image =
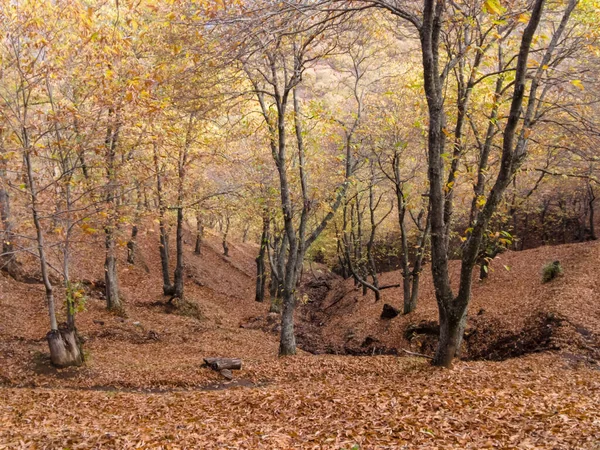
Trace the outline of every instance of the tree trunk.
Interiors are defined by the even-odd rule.
[[[402,188],[399,170],[398,158],[394,158],[394,166],[396,189],[396,195],[398,211],[398,219],[400,231],[401,245],[401,262],[403,282],[403,314],[408,314],[416,309],[416,303],[412,303],[412,288],[411,283],[412,279],[409,261],[409,251],[405,220],[406,214],[406,205]]]
[[[105,292],[107,304],[107,309],[119,311],[122,310],[122,305],[119,294],[119,290],[116,253],[116,244],[112,225],[108,225],[105,229],[105,240],[106,254],[104,266],[105,272]]]
[[[280,314],[282,309],[283,297],[281,284],[279,282],[277,278],[272,277],[270,285],[270,307],[269,312],[272,313]]]
[[[199,210],[198,209],[196,220],[197,220],[196,237],[194,253],[198,255],[202,254],[201,253],[201,247],[204,231],[201,214]]]
[[[16,279],[20,279],[20,271],[15,257],[13,239],[13,224],[10,205],[10,198],[8,188],[8,180],[6,176],[6,163],[3,157],[3,146],[2,137],[0,134],[0,220],[2,224],[2,232],[1,237],[2,243],[0,255],[0,270],[4,270],[11,276]]]
[[[24,141],[26,145],[24,158],[27,174],[27,182],[31,198],[31,208],[36,234],[38,253],[42,278],[45,289],[47,303],[50,321],[50,331],[47,336],[52,363],[61,367],[73,365],[81,365],[83,362],[83,355],[74,328],[64,334],[59,329],[57,322],[55,307],[54,292],[49,276],[45,250],[45,241],[39,214],[37,192],[36,186],[33,175],[33,171],[26,130],[24,128]]]
[[[105,142],[106,156],[106,210],[108,216],[106,224],[104,228],[105,232],[105,245],[106,249],[104,269],[105,267],[105,279],[107,308],[110,310],[122,310],[122,305],[119,296],[119,290],[117,268],[116,248],[115,233],[117,229],[117,210],[116,197],[117,191],[116,166],[116,153],[121,125],[117,114],[117,118],[113,128],[112,121],[107,128],[107,133]],[[108,119],[111,120],[112,110],[109,110]]]
[[[296,344],[294,326],[295,297],[293,292],[290,288],[285,288],[283,296],[283,310],[281,316],[281,332],[280,339],[279,356],[287,356],[296,354]]]
[[[158,146],[156,142],[153,143],[153,159],[156,176],[156,187],[159,217],[159,248],[161,263],[161,269],[163,280],[163,295],[172,295],[174,292],[174,287],[170,282],[169,259],[169,242],[168,229],[166,221],[166,209],[164,204],[161,172],[161,168],[159,162]]]
[[[421,30],[425,84],[430,114],[429,145],[429,167],[432,238],[432,271],[438,304],[440,324],[440,338],[433,364],[448,367],[459,352],[466,318],[466,314],[471,295],[472,273],[489,220],[495,212],[508,185],[526,155],[527,136],[526,131],[531,125],[539,78],[534,77],[531,83],[525,117],[522,119],[523,101],[525,93],[528,58],[534,36],[540,21],[545,0],[535,0],[529,21],[523,32],[515,73],[514,90],[509,113],[503,132],[502,155],[500,170],[483,208],[478,215],[473,229],[465,244],[462,257],[458,296],[454,297],[449,281],[447,248],[443,239],[444,225],[444,199],[442,181],[443,161],[441,157],[443,146],[443,107],[437,55],[437,46],[439,42],[443,3],[436,3],[432,0],[426,0],[424,25]],[[543,58],[538,73],[543,73],[543,64],[548,64],[552,46],[557,44],[561,31],[566,25],[565,20],[573,9],[569,7]],[[522,130],[518,137],[516,131],[521,120],[523,120]]]
[[[406,275],[403,274],[403,314],[408,314],[412,312],[416,309],[416,301],[413,302],[413,298],[412,294],[413,290],[412,282],[414,282],[414,279],[411,280],[411,278],[408,274]]]
[[[274,239],[273,257],[269,257],[271,277],[270,282],[270,298],[271,300],[269,312],[278,314],[281,313],[283,298],[283,279],[285,268],[285,264],[286,254],[288,250],[287,240],[287,236],[284,232],[279,238]],[[274,230],[274,234],[278,231]]]
[[[184,264],[183,245],[183,208],[178,206],[177,211],[176,243],[176,267],[174,273],[174,290],[171,299],[175,298],[184,299],[184,272],[183,268]]]
[[[6,272],[14,278],[19,278],[19,271],[14,252],[13,235],[13,224],[11,219],[10,204],[10,200],[8,190],[4,188],[4,181],[0,176],[0,218],[3,227],[2,234],[2,244],[0,256],[0,270],[6,270]]]
[[[138,232],[138,227],[134,224],[131,231],[131,237],[127,244],[128,253],[127,254],[127,262],[132,265],[135,265],[136,259],[136,246],[137,248],[136,240]]]
[[[174,292],[174,286],[170,283],[169,260],[169,238],[166,224],[163,216],[159,220],[160,235],[159,239],[160,239],[159,245],[161,264],[161,270],[163,278],[163,295],[172,295]]]
[[[227,215],[225,229],[223,235],[222,243],[224,256],[228,257],[229,255],[229,248],[227,240],[230,227],[230,219]]]
[[[67,327],[74,331],[78,343],[79,342],[75,326],[75,309],[76,307],[74,294],[70,278],[70,245],[71,229],[72,225],[71,220],[72,203],[71,194],[71,173],[69,168],[63,166],[63,173],[66,177],[66,181],[64,185],[64,191],[66,210],[63,224],[65,232],[65,237],[63,245],[63,274],[66,298],[66,305]]]
[[[458,315],[452,311],[448,312],[440,308],[439,314],[440,326],[440,333],[439,340],[435,356],[433,361],[434,365],[446,367],[450,367],[453,359],[459,354],[463,336],[466,317],[466,308]]]
[[[143,206],[143,196],[141,187],[139,182],[136,179],[135,184],[136,184],[137,200],[136,210],[134,216],[134,222],[132,226],[130,239],[127,243],[127,262],[132,265],[140,264],[146,272],[150,271],[142,257],[138,253],[137,237],[139,231],[138,226]]]
[[[597,237],[595,231],[594,205],[595,199],[596,199],[594,191],[592,185],[588,181],[589,202],[588,200],[589,214],[589,222],[590,236],[590,240],[597,240]]]
[[[372,284],[375,288],[374,292],[375,296],[375,301],[378,302],[381,298],[381,294],[379,288],[379,282],[377,274],[377,269],[374,258],[373,249],[375,241],[377,225],[381,222],[376,222],[375,217],[375,213],[382,197],[380,197],[376,203],[374,197],[374,180],[375,176],[373,170],[373,164],[371,168],[373,174],[369,186],[369,215],[371,228],[368,242],[367,243],[367,270],[372,280]],[[363,288],[364,290],[367,286],[363,284]]]
[[[192,134],[194,123],[195,113],[190,113],[184,146],[179,151],[178,165],[177,214],[176,237],[176,265],[174,273],[174,291],[169,301],[175,298],[184,299],[184,261],[183,238],[184,206],[185,193],[184,189],[188,158],[188,151],[192,142]]]
[[[419,272],[412,275],[412,287],[410,300],[407,309],[405,303],[405,311],[408,310],[405,314],[415,311],[417,306],[419,292],[420,276]]]
[[[481,281],[485,280],[488,276],[489,266],[489,262],[486,260],[485,260],[481,262],[480,267],[480,273],[479,277],[480,281]]]
[[[413,268],[410,272],[410,278],[412,285],[410,288],[410,295],[408,300],[404,297],[404,314],[407,314],[416,310],[418,299],[419,291],[420,275],[422,270],[424,257],[427,243],[429,238],[430,228],[430,222],[429,209],[427,213],[425,225],[421,232],[418,244],[417,252],[415,256]],[[421,228],[420,222],[423,212],[422,210],[416,222],[417,226]]]
[[[52,364],[57,367],[80,366],[84,361],[83,353],[81,348],[79,339],[75,328],[63,323],[59,329],[48,332],[46,338],[49,346]]]
[[[269,237],[270,221],[267,213],[264,214],[263,221],[263,228],[261,238],[259,253],[255,261],[257,269],[256,281],[255,300],[258,302],[263,302],[264,300],[266,280],[266,270],[265,257],[268,245],[269,245]]]

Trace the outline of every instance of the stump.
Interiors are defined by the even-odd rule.
[[[50,351],[51,361],[54,366],[61,368],[71,366],[79,366],[83,363],[84,358],[77,334],[76,329],[65,324],[61,324],[58,330],[52,330],[46,335]]]

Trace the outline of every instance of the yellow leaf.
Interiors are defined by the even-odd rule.
[[[493,14],[500,15],[507,11],[506,10],[501,4],[499,0],[485,0],[483,7],[486,12],[490,14]]]
[[[581,80],[572,80],[571,83],[572,84],[578,88],[583,91],[585,89],[583,83],[582,84]]]

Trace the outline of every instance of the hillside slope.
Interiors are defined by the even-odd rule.
[[[596,275],[600,264],[600,242],[591,242],[539,248],[520,252],[508,252],[499,256],[492,262],[489,278],[482,282],[475,280],[473,286],[473,298],[469,310],[463,357],[479,359],[498,359],[548,349],[563,349],[585,354],[598,359],[597,345],[600,334],[600,278]],[[327,342],[331,351],[370,352],[410,349],[430,353],[434,348],[437,311],[429,266],[423,272],[418,308],[416,312],[389,320],[380,319],[383,303],[388,303],[402,310],[402,289],[396,288],[383,291],[383,301],[376,303],[371,292],[365,296],[348,280],[338,284],[318,305],[323,323],[320,334]],[[565,274],[544,285],[541,281],[541,269],[544,264],[559,260]],[[381,277],[381,284],[401,283],[401,272],[384,273]],[[459,276],[459,261],[451,261],[451,278],[456,286]]]
[[[201,257],[191,251],[192,236],[186,236],[186,299],[198,306],[199,314],[192,310],[191,316],[180,315],[166,304],[167,298],[162,295],[162,282],[156,232],[141,233],[138,243],[142,258],[148,267],[148,273],[140,266],[129,266],[125,260],[125,248],[120,251],[119,274],[126,315],[122,317],[106,311],[102,287],[103,271],[103,254],[101,242],[88,242],[86,250],[73,255],[72,280],[83,280],[89,288],[85,309],[77,315],[78,330],[85,340],[84,349],[88,356],[85,368],[57,371],[48,364],[48,352],[45,335],[49,328],[43,285],[20,283],[5,275],[0,275],[0,381],[17,385],[109,386],[185,386],[209,383],[220,379],[215,373],[197,370],[205,356],[243,356],[247,362],[276,355],[277,337],[253,330],[240,330],[239,323],[245,317],[266,312],[268,305],[254,302],[254,244],[230,244],[230,258],[222,256],[218,239],[208,236],[204,243]],[[29,260],[23,267],[35,274],[36,268]],[[61,289],[57,287],[58,303],[62,303]],[[59,317],[64,317],[64,307],[60,306]]]
[[[193,239],[186,234],[186,291],[188,299],[199,307],[200,314],[182,316],[167,308],[162,294],[156,232],[149,232],[140,236],[139,246],[150,272],[126,265],[122,248],[119,264],[127,317],[107,313],[97,281],[103,276],[101,242],[89,242],[86,253],[75,254],[74,278],[89,281],[87,308],[78,315],[78,329],[85,338],[86,363],[83,367],[57,370],[50,365],[45,335],[49,328],[42,287],[0,276],[0,448],[145,448],[350,449],[355,448],[476,449],[486,448],[595,449],[600,439],[597,406],[600,401],[600,372],[576,345],[575,350],[531,355],[500,362],[458,361],[451,370],[433,368],[422,358],[386,356],[352,357],[328,355],[313,356],[301,351],[294,358],[277,358],[277,333],[239,327],[251,317],[268,317],[268,305],[253,302],[254,244],[230,244],[230,259],[222,256],[218,238],[208,236],[200,257],[191,252]],[[597,280],[593,271],[600,258],[600,247],[596,243],[548,248],[501,256],[487,282],[475,286],[472,312],[489,330],[519,331],[535,311],[558,312],[586,330],[574,333],[589,340],[598,332]],[[418,312],[386,322],[379,319],[382,305],[354,290],[351,281],[342,281],[321,267],[306,270],[303,290],[311,300],[298,308],[298,330],[302,346],[317,340],[319,348],[345,352],[347,348],[370,352],[361,345],[368,336],[372,348],[418,346],[402,337],[407,325],[436,318],[430,277],[426,274]],[[233,382],[225,382],[219,374],[200,366],[206,356],[238,356],[244,361]],[[560,259],[565,269],[564,277],[546,285],[539,284],[539,268],[544,261]],[[384,301],[400,305],[399,291],[386,291]],[[399,273],[383,274],[384,283],[398,278]],[[350,291],[333,306],[326,308],[342,293]],[[35,273],[35,266],[27,264],[26,268]]]

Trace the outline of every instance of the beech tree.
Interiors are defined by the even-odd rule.
[[[69,115],[60,110],[54,95],[54,79],[59,79],[70,67],[65,65],[60,53],[67,50],[76,36],[70,33],[56,34],[63,20],[78,21],[81,11],[76,5],[59,11],[57,6],[45,9],[43,19],[37,16],[35,5],[21,8],[16,5],[11,5],[3,11],[4,19],[2,23],[2,61],[3,83],[1,92],[3,133],[10,133],[11,151],[22,155],[22,183],[18,192],[25,197],[35,232],[35,253],[39,260],[41,278],[44,288],[50,322],[50,330],[46,335],[52,363],[60,367],[83,364],[83,354],[75,326],[74,290],[69,276],[70,250],[70,235],[74,224],[73,209],[74,199],[70,196],[74,173],[78,166],[77,146],[63,131],[70,121]],[[63,235],[63,271],[59,270],[49,262],[47,236],[44,223],[48,218],[53,219],[55,224],[60,222],[63,227],[54,229]],[[67,321],[63,324],[58,322],[54,288],[49,270],[53,270],[63,276],[65,289]],[[13,238],[8,193],[4,190],[2,209],[5,234],[3,252],[11,259],[16,247],[12,244]],[[50,193],[54,187],[60,196],[56,200],[57,207],[52,214],[44,205],[44,197]],[[6,159],[7,149],[2,146],[3,166],[2,180],[4,189],[10,186],[6,174]],[[46,176],[40,162],[47,158],[54,163],[50,176]],[[26,248],[22,251],[32,251]]]
[[[501,163],[491,189],[483,201],[483,206],[476,216],[475,223],[468,235],[462,251],[460,285],[456,295],[451,286],[448,267],[449,255],[448,241],[453,200],[453,187],[456,165],[461,153],[462,119],[465,115],[459,114],[456,124],[455,142],[450,170],[445,170],[446,145],[448,137],[445,89],[449,74],[473,48],[469,44],[464,50],[444,55],[443,44],[448,35],[449,17],[453,14],[473,17],[466,7],[446,1],[424,0],[421,7],[396,1],[356,1],[342,7],[335,1],[303,6],[331,13],[343,9],[350,12],[371,7],[385,9],[411,26],[418,34],[421,51],[424,87],[428,108],[428,166],[432,261],[432,272],[439,312],[440,332],[439,343],[433,361],[434,365],[449,366],[460,350],[468,306],[471,295],[472,272],[477,260],[484,233],[509,184],[527,155],[529,138],[537,107],[544,100],[538,97],[541,81],[545,75],[545,69],[552,58],[577,1],[573,0],[567,4],[549,43],[542,51],[542,58],[535,70],[529,70],[530,55],[538,27],[542,21],[545,0],[537,0],[521,14],[508,14],[506,20],[526,22],[525,29],[517,28],[520,35],[519,49],[515,57],[514,78],[508,116],[503,126]],[[503,15],[505,11],[497,1],[485,0],[477,10],[477,14]],[[461,77],[458,83],[463,90],[457,97],[459,110],[464,109],[468,100],[469,82],[463,87]],[[494,40],[502,39],[500,33],[494,33]],[[498,20],[497,27],[506,22]],[[481,46],[474,51],[481,54]]]
[[[421,43],[423,62],[423,73],[429,110],[429,160],[430,204],[432,245],[432,269],[440,320],[440,338],[433,364],[449,366],[460,349],[471,292],[472,273],[484,232],[508,185],[527,154],[527,140],[537,98],[537,91],[543,72],[541,68],[552,55],[576,1],[571,2],[567,7],[561,23],[553,37],[553,42],[547,49],[541,65],[529,87],[525,115],[521,117],[521,111],[525,103],[529,57],[536,31],[542,19],[544,0],[535,1],[522,36],[516,63],[510,112],[503,130],[502,143],[502,163],[493,187],[476,219],[475,225],[466,242],[462,257],[460,282],[458,293],[454,295],[450,282],[448,270],[448,248],[446,227],[443,158],[446,140],[443,83],[445,75],[440,59],[440,43],[443,17],[446,11],[446,3],[425,0],[422,17],[403,11],[395,12],[408,20],[418,29]]]
[[[306,251],[330,222],[343,200],[354,168],[352,147],[347,145],[343,159],[344,169],[343,182],[333,191],[328,212],[309,230],[309,225],[315,214],[315,202],[309,191],[304,134],[300,117],[302,113],[298,90],[307,66],[332,50],[335,43],[326,42],[323,37],[336,23],[323,22],[319,24],[293,12],[289,12],[278,17],[270,16],[269,21],[273,23],[262,32],[253,33],[249,49],[242,54],[240,61],[243,70],[251,84],[268,132],[270,151],[278,172],[284,234],[279,255],[286,262],[283,270],[277,271],[276,278],[281,287],[283,303],[279,355],[291,355],[296,353],[296,343],[294,329],[294,313],[296,305],[296,286],[299,280]],[[297,177],[300,189],[301,201],[299,205],[294,205],[292,179],[288,167],[288,159],[287,117],[291,110],[294,118],[293,127],[296,137]],[[273,29],[280,26],[294,33],[288,34],[276,34],[274,40],[269,37]],[[254,26],[266,26],[262,16],[257,18]]]

